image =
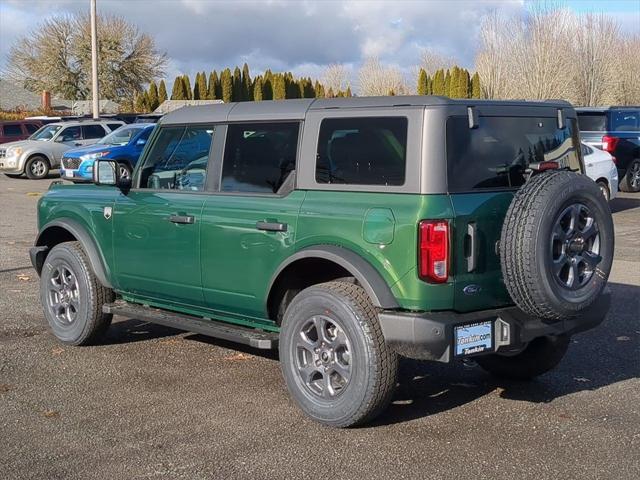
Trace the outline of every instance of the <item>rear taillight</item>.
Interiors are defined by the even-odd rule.
[[[447,221],[437,220],[425,220],[420,222],[419,227],[419,276],[423,279],[433,283],[442,283],[447,281],[449,272],[449,225]]]
[[[606,135],[602,137],[602,150],[603,150],[613,155],[613,153],[615,150],[620,139],[619,137],[609,136],[610,135]]]

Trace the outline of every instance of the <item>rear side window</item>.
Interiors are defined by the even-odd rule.
[[[5,124],[3,127],[5,137],[6,136],[21,136],[22,134],[22,130],[20,125],[18,124]]]
[[[101,125],[96,124],[92,125],[83,125],[82,128],[83,135],[83,139],[99,139],[105,136],[106,132],[104,128]]]
[[[640,131],[640,111],[623,111],[613,110],[611,114],[611,122],[613,131]]]
[[[559,130],[556,118],[510,117],[479,117],[479,127],[471,129],[466,116],[448,118],[446,135],[448,182],[450,192],[517,188],[525,182],[526,170],[531,162],[556,161],[563,167],[567,166],[573,170],[580,170],[579,145],[575,120],[569,119],[565,128]]]
[[[361,118],[336,118],[323,120],[320,127],[315,178],[318,184],[388,185],[403,185],[405,181],[407,136],[408,120],[403,117],[363,117]]]
[[[228,192],[276,193],[285,181],[288,176],[295,168],[299,128],[299,123],[277,123],[271,124],[258,123],[254,124],[229,124],[225,149],[220,191]]]
[[[202,191],[205,187],[206,174],[210,147],[214,130],[213,125],[186,126],[166,127],[161,129],[154,142],[141,170],[139,188],[164,189],[191,191]]]
[[[34,124],[25,124],[25,126],[29,134],[33,134],[34,133],[40,128],[38,125]]]
[[[108,123],[107,125],[111,131],[113,131],[121,127],[122,125],[123,124],[115,123]]]
[[[603,113],[578,112],[578,122],[580,131],[602,131],[602,132],[607,130],[607,116]]]

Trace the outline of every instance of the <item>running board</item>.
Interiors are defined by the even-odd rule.
[[[124,316],[162,325],[251,346],[260,349],[274,349],[278,347],[278,334],[217,321],[168,311],[156,308],[119,300],[113,303],[103,305],[103,312]]]

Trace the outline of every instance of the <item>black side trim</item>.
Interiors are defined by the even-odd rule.
[[[108,268],[101,252],[93,239],[81,224],[74,220],[65,218],[61,218],[50,222],[43,226],[37,237],[35,244],[36,248],[47,244],[43,241],[43,237],[51,227],[59,227],[64,229],[71,233],[81,244],[87,255],[94,273],[101,284],[107,288],[113,288],[108,275]]]
[[[288,266],[300,259],[313,258],[319,258],[331,261],[342,267],[354,276],[367,293],[376,307],[388,309],[392,309],[399,308],[399,305],[387,283],[373,266],[368,262],[357,254],[351,251],[341,247],[333,245],[319,245],[300,250],[283,262],[276,271],[271,280],[268,291],[270,292],[281,272]]]
[[[103,312],[130,317],[162,325],[239,343],[260,349],[274,349],[278,347],[278,334],[217,321],[173,312],[123,301],[103,305]]]

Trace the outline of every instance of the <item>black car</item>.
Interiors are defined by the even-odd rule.
[[[619,178],[619,186],[622,191],[629,192],[640,192],[640,106],[613,106],[611,107],[590,107],[576,108],[582,140],[586,143],[606,151],[612,155],[617,166]]]

